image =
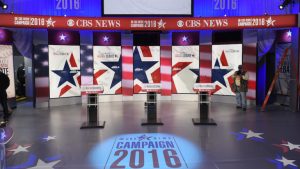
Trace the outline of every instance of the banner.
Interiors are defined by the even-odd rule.
[[[233,82],[232,76],[234,72],[238,70],[238,66],[242,64],[242,44],[231,44],[229,45],[213,45],[212,48],[212,82],[215,83],[216,87],[216,92],[213,94],[226,95],[235,95],[235,93],[233,93],[231,89],[231,85]]]
[[[13,50],[11,45],[0,45],[0,71],[7,75],[9,75],[8,76],[10,80],[10,85],[7,90],[8,99],[9,98],[15,97],[15,82],[14,75],[13,58]]]
[[[140,93],[142,92],[142,88],[144,83],[160,83],[160,46],[135,46],[133,49],[133,55],[134,61],[133,65],[134,79],[134,93]]]
[[[194,93],[193,88],[195,83],[199,82],[199,46],[173,46],[172,49],[172,92],[175,93]]]
[[[226,17],[196,18],[198,17],[182,18],[171,17],[143,18],[130,17],[115,18],[99,17],[101,18],[78,17],[69,17],[47,16],[22,15],[10,14],[0,14],[0,27],[36,28],[61,29],[65,29],[102,30],[144,30],[151,31],[160,30],[158,31],[167,30],[203,30],[207,29],[212,30],[240,29],[259,28],[271,28],[294,27],[298,27],[298,15],[270,15],[256,16],[234,17]]]
[[[49,70],[50,92],[50,98],[68,97],[77,96],[81,96],[81,91],[80,84],[81,86],[80,67],[80,46],[75,46],[53,45],[49,45]]]
[[[121,46],[94,46],[93,50],[94,62],[94,84],[98,84],[103,86],[104,90],[103,94],[121,94],[121,90],[122,70],[121,47]]]

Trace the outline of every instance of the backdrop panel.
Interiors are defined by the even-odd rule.
[[[51,45],[49,46],[49,69],[50,91],[50,98],[69,97],[76,96],[80,96],[81,94],[80,83],[81,85],[80,68],[80,47],[78,46]]]
[[[242,44],[230,44],[228,45],[213,45],[212,48],[212,82],[216,84],[216,92],[213,94],[224,95],[236,95],[232,92],[231,88],[231,85],[233,82],[232,76],[237,69],[238,71],[238,65],[242,65]]]
[[[10,85],[7,90],[7,92],[8,98],[12,98],[15,97],[15,84],[14,75],[13,58],[13,50],[11,45],[0,45],[0,71],[7,75],[9,75],[8,76],[10,80]]]
[[[193,87],[196,82],[199,82],[199,46],[173,46],[172,49],[172,92],[175,93],[196,93],[193,91]]]
[[[133,49],[133,54],[134,62],[133,66],[134,74],[134,93],[142,93],[142,87],[144,83],[160,83],[160,46],[134,46]]]
[[[98,84],[103,85],[104,89],[104,93],[102,94],[120,94],[122,93],[121,89],[122,71],[121,47],[122,46],[94,46],[93,48],[94,64],[94,84]]]

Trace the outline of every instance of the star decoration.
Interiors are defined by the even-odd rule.
[[[143,135],[139,137],[138,136],[139,141],[144,140],[150,140],[151,136],[149,136],[149,137],[144,134],[145,135]]]
[[[55,166],[58,162],[59,164],[60,160],[47,163],[46,163],[43,161],[39,159],[36,165],[36,166],[29,168],[30,169],[42,169],[40,168],[45,169],[52,169],[54,165]]]
[[[258,133],[251,131],[253,130],[245,129],[245,128],[241,130],[243,131],[237,132],[232,132],[230,133],[236,136],[236,140],[241,141],[247,139],[251,139],[249,140],[260,142],[264,142],[264,138],[261,135],[264,133]]]
[[[65,41],[66,40],[66,36],[63,34],[62,34],[59,36],[61,41]]]
[[[108,42],[109,41],[109,37],[105,36],[104,35],[103,40],[104,42]]]
[[[290,160],[284,157],[284,156],[276,155],[278,156],[274,159],[267,160],[270,161],[272,163],[276,164],[277,168],[278,169],[289,168],[294,169],[298,169],[298,167],[295,163],[294,165],[295,160]]]
[[[221,69],[220,66],[219,62],[217,59],[213,69],[212,70],[212,75],[213,73],[212,79],[212,83],[219,82],[224,86],[227,87],[225,79],[225,75],[231,72],[233,70],[231,69]]]
[[[121,66],[122,62],[121,61],[121,56],[118,61],[119,62],[102,62],[103,64],[111,70],[114,71],[114,75],[113,80],[111,84],[110,89],[120,82],[121,80],[121,73],[122,75]]]
[[[281,149],[283,153],[286,153],[290,151],[295,151],[300,153],[300,145],[290,143],[290,142],[282,140],[281,143],[282,144],[272,144],[275,146]]]
[[[18,147],[14,149],[8,150],[9,151],[13,152],[12,156],[13,155],[15,155],[21,152],[28,152],[30,151],[26,150],[32,146],[24,146],[18,145]]]
[[[289,142],[286,144],[280,144],[286,146],[290,149],[288,150],[292,150],[296,149],[300,150],[300,145],[293,144]]]
[[[274,24],[276,21],[277,20],[273,20],[271,17],[271,16],[266,20],[267,26],[274,26]]]
[[[133,54],[134,60],[134,65],[133,63],[134,69],[134,73],[135,77],[134,78],[139,80],[143,83],[149,83],[146,73],[146,71],[156,64],[158,62],[156,61],[142,61],[137,46],[134,50]]]
[[[288,166],[289,165],[297,167],[297,166],[294,164],[295,160],[289,160],[282,156],[282,158],[280,159],[276,159],[277,161],[282,162],[284,167]]]
[[[166,22],[165,22],[161,19],[158,23],[158,28],[165,28]]]
[[[53,28],[56,21],[52,20],[51,16],[46,22],[47,23],[47,27],[50,27],[51,25]]]
[[[76,86],[76,84],[73,77],[78,73],[76,72],[77,73],[72,73],[70,72],[70,68],[68,63],[67,60],[64,66],[64,69],[62,70],[53,70],[53,72],[59,76],[60,76],[60,80],[58,86],[58,87],[65,83],[66,82],[68,82],[75,86]]]
[[[239,132],[246,135],[246,138],[254,138],[252,137],[263,139],[263,137],[259,136],[263,134],[264,133],[256,133],[251,130],[248,130],[248,132]]]
[[[44,139],[44,140],[48,142],[48,141],[53,140],[57,139],[56,138],[56,136],[48,136],[42,139]]]
[[[184,41],[185,43],[188,39],[188,37],[184,36],[182,38],[183,43]]]
[[[292,32],[290,30],[287,32],[287,36],[290,37],[292,36]]]

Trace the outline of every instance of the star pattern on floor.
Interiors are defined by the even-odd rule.
[[[47,141],[54,140],[56,139],[56,136],[46,136],[48,137],[44,137],[43,140],[49,142]]]
[[[36,166],[28,168],[31,169],[53,169],[54,166],[60,162],[60,160],[55,161],[47,163],[43,161],[40,159],[39,158],[37,163]]]
[[[277,169],[289,168],[292,169],[298,169],[298,167],[294,162],[297,160],[293,160],[287,159],[287,158],[283,156],[277,155],[275,159],[268,160],[272,163],[275,164],[276,164]]]
[[[247,139],[253,140],[254,141],[263,142],[264,140],[264,139],[261,135],[265,134],[263,133],[255,132],[249,129],[243,128],[245,129],[241,129],[243,130],[239,132],[232,132],[231,134],[235,135],[236,136],[236,140],[241,141]]]
[[[15,155],[22,152],[29,152],[28,149],[29,148],[32,146],[27,146],[17,145],[17,147],[16,148],[7,150],[8,152],[12,152],[12,155]]]
[[[282,139],[281,144],[273,144],[274,146],[280,148],[284,154],[285,153],[286,153],[290,151],[295,151],[299,153],[300,153],[300,145],[298,144],[294,144],[288,141],[283,140]]]

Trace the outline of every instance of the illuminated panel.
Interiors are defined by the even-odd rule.
[[[180,137],[174,135],[158,133],[141,133],[139,134],[131,134],[119,135],[107,140],[102,143],[98,145],[90,152],[89,159],[93,167],[98,169],[119,168],[136,168],[145,169],[154,168],[169,169],[173,168],[180,169],[195,169],[199,168],[202,160],[202,156],[201,153],[195,145],[184,139]]]

